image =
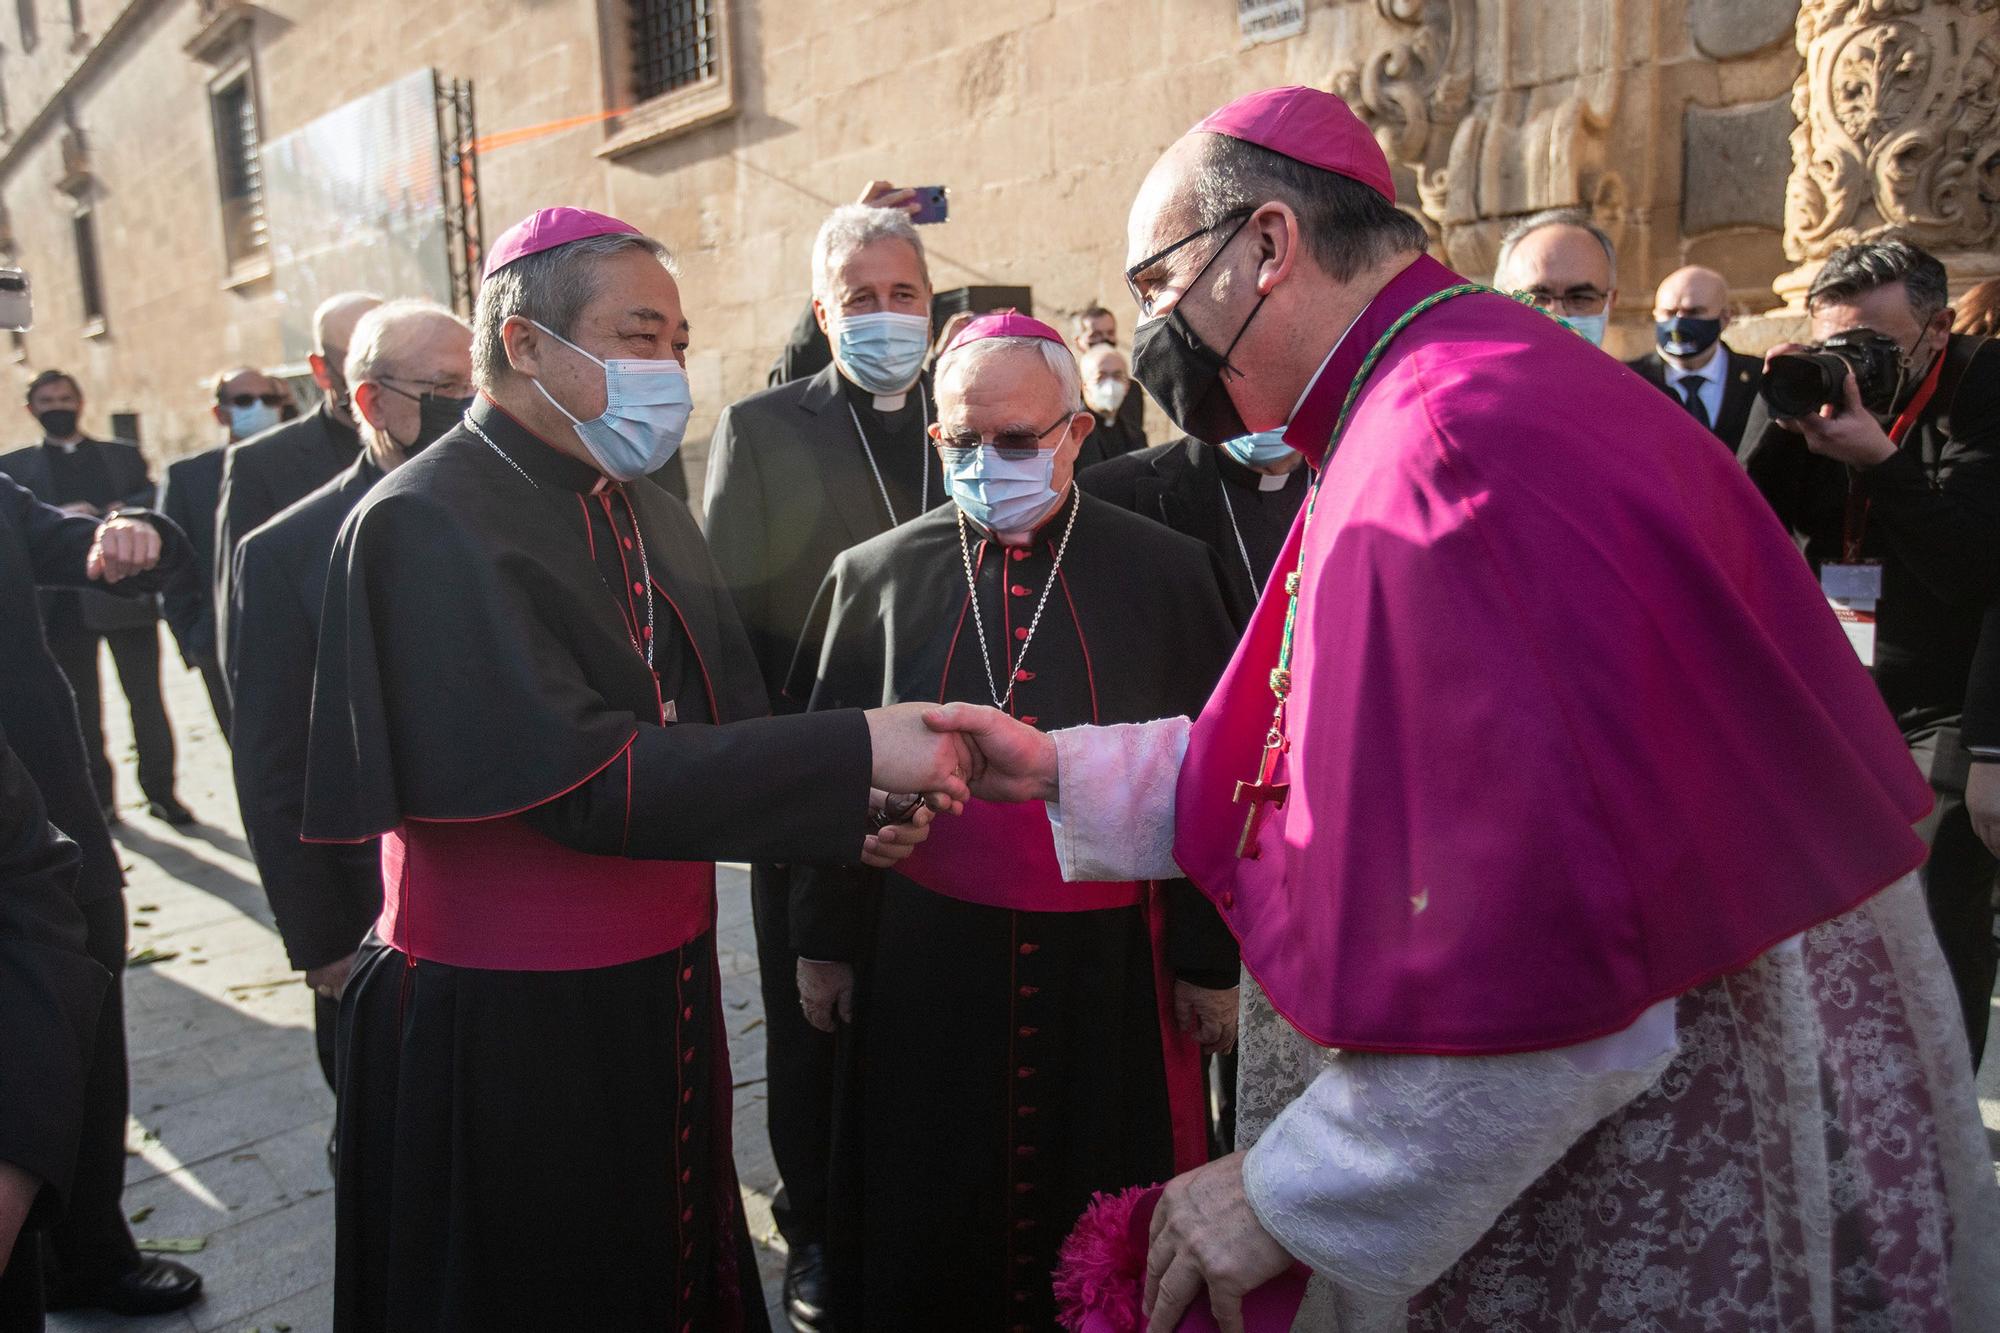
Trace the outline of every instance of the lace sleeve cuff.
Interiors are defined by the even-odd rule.
[[[1176,781],[1192,724],[1183,716],[1142,724],[1074,728],[1052,733],[1058,760],[1060,801],[1047,803],[1058,859],[1065,879],[1072,882],[1168,879],[1181,874],[1172,857]]]
[[[1245,1159],[1247,1197],[1263,1225],[1288,1251],[1343,1289],[1369,1297],[1405,1299],[1427,1287],[1482,1236],[1507,1206],[1595,1124],[1653,1085],[1675,1050],[1674,1000],[1650,1008],[1633,1026],[1604,1039],[1561,1049],[1495,1057],[1349,1055],[1335,1058],[1272,1124]]]

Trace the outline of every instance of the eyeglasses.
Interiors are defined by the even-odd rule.
[[[937,435],[936,440],[941,450],[949,454],[968,454],[984,445],[994,448],[1000,457],[1009,461],[1021,461],[1031,458],[1039,452],[1040,441],[1059,427],[1071,420],[1072,413],[1066,412],[1042,430],[1031,432],[1020,430],[1004,431],[988,437],[975,432],[959,432]]]
[[[371,380],[405,397],[416,399],[426,395],[450,399],[461,399],[472,395],[473,387],[468,381],[448,379],[425,381],[396,376],[377,376]],[[399,387],[391,381],[398,380],[418,386],[420,393],[412,393]]]
[[[1137,279],[1141,275],[1188,245],[1233,221],[1245,220],[1256,211],[1254,206],[1246,206],[1231,209],[1213,222],[1193,232],[1127,269],[1124,275],[1128,290],[1141,311],[1149,317],[1152,313],[1152,297],[1142,292]]]
[[[1585,286],[1571,288],[1559,293],[1539,286],[1515,293],[1529,304],[1547,313],[1577,316],[1597,314],[1602,310],[1608,294],[1594,287]]]
[[[241,393],[222,396],[221,401],[227,405],[239,408],[246,408],[260,402],[266,406],[279,407],[285,400],[283,395],[275,392],[260,394]]]

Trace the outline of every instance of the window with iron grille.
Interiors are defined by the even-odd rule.
[[[259,154],[260,136],[254,85],[248,69],[211,90],[211,108],[216,147],[217,170],[227,255],[232,264],[255,254],[265,246],[266,236]]]
[[[716,0],[629,0],[633,79],[632,98],[635,104],[703,81],[715,74],[718,46]]]
[[[79,208],[73,219],[73,232],[83,313],[86,322],[101,321],[105,313],[93,212],[87,208]]]

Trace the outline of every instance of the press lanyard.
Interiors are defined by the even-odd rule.
[[[1873,499],[1861,493],[1850,476],[1843,532],[1843,562],[1847,564],[1861,563],[1861,554]],[[1934,395],[1941,377],[1945,357],[1942,350],[1936,357],[1917,393],[1888,430],[1889,441],[1899,450]]]

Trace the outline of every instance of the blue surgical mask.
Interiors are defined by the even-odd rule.
[[[280,409],[275,405],[268,405],[260,401],[254,401],[246,406],[229,405],[230,428],[232,439],[245,440],[278,424],[280,419]]]
[[[1602,347],[1608,324],[1608,302],[1607,309],[1591,315],[1561,315],[1561,320],[1577,333],[1595,346]]]
[[[919,376],[930,345],[928,317],[883,312],[838,318],[831,325],[836,360],[847,377],[864,390],[877,395],[891,395],[906,392]]]
[[[576,417],[535,381],[544,398],[574,424],[575,431],[599,469],[617,481],[628,482],[657,471],[679,450],[693,405],[685,369],[676,360],[627,358],[601,360],[535,321],[529,321],[549,336],[605,369],[607,404],[601,416],[585,422]]]
[[[1286,427],[1257,432],[1231,439],[1222,444],[1222,449],[1239,462],[1251,468],[1265,468],[1286,460],[1297,452],[1283,442]]]
[[[1018,533],[1032,530],[1059,506],[1061,497],[1051,484],[1057,454],[1052,450],[1037,450],[1032,458],[1004,459],[996,448],[989,445],[971,449],[946,448],[939,450],[947,492],[966,516],[993,533]]]

